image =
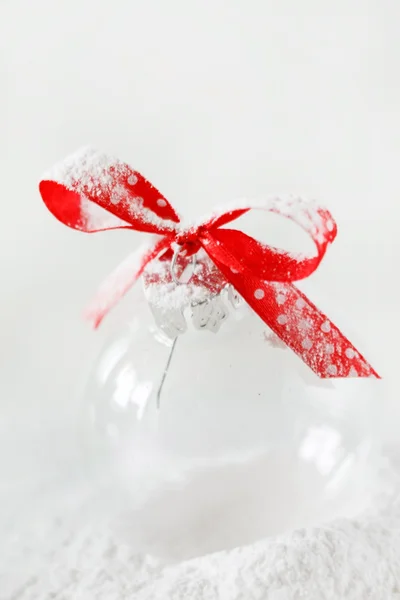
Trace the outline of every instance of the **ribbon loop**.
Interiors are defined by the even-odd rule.
[[[183,228],[179,216],[164,196],[138,172],[133,170],[127,164],[86,147],[57,166],[40,182],[39,190],[45,203],[54,216],[68,226],[86,232],[93,232],[118,228],[126,228],[162,236],[130,257],[105,281],[87,314],[96,327],[106,314],[137,280],[150,262],[160,256],[171,258],[174,244],[178,244],[187,256],[194,256],[202,247],[229,282],[269,327],[320,377],[379,377],[372,367],[338,329],[292,282],[308,277],[317,269],[329,245],[335,238],[337,230],[335,222],[328,211],[312,203],[296,198],[273,198],[262,204],[243,204],[217,214],[193,227]],[[251,209],[263,209],[291,219],[305,230],[315,243],[317,254],[312,256],[298,255],[266,245],[238,230],[221,227],[237,219]]]
[[[84,148],[57,165],[45,175],[39,186],[41,194],[47,206],[57,219],[70,227],[86,232],[92,232],[116,228],[129,228],[144,232],[166,235],[176,232],[180,218],[167,200],[139,173],[124,163],[90,148]]]
[[[321,250],[317,255],[309,258],[302,255],[297,255],[272,247],[262,244],[253,238],[237,230],[221,229],[212,232],[212,236],[218,245],[224,248],[218,253],[221,261],[225,261],[229,265],[232,261],[232,256],[236,256],[239,263],[251,269],[253,275],[258,277],[262,280],[271,281],[291,282],[303,279],[309,276],[316,270],[324,255],[325,249]]]

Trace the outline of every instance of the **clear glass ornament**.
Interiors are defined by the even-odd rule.
[[[101,468],[124,506],[123,531],[135,550],[170,559],[186,558],[237,546],[338,515],[350,513],[363,497],[370,474],[376,382],[370,379],[321,380],[290,350],[283,345],[229,285],[211,293],[197,290],[173,281],[166,287],[157,285],[157,270],[148,276],[146,287],[149,303],[140,306],[131,322],[107,344],[96,362],[86,389],[85,400],[91,423],[90,447],[92,460]]]

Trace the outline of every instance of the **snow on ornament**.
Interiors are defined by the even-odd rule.
[[[49,210],[64,224],[87,233],[122,227],[152,234],[149,242],[130,256],[104,282],[86,314],[95,326],[140,277],[148,305],[133,307],[131,321],[109,341],[94,366],[86,388],[86,400],[93,426],[91,435],[92,457],[105,471],[126,507],[124,530],[134,548],[169,558],[188,557],[245,543],[345,511],[359,493],[363,497],[371,448],[372,419],[377,372],[339,329],[293,283],[314,273],[336,234],[336,224],[327,210],[298,198],[273,198],[258,204],[244,203],[218,212],[195,224],[185,226],[167,199],[140,174],[122,162],[86,148],[55,167],[40,183],[40,193]],[[252,209],[271,211],[294,221],[308,233],[316,247],[316,254],[309,256],[290,253],[261,243],[239,230],[225,227]]]

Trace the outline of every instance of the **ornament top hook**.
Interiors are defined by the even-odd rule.
[[[193,276],[197,263],[197,255],[193,254],[191,258],[191,262],[192,270],[190,274],[189,278],[183,281],[176,275],[176,263],[179,255],[181,252],[183,257],[186,251],[182,251],[183,246],[179,244],[175,244],[174,253],[171,260],[170,267],[170,272],[173,282],[177,285],[183,285],[189,283]]]

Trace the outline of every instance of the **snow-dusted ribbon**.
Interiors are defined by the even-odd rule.
[[[157,240],[128,259],[105,282],[90,309],[88,316],[96,326],[117,301],[138,279],[149,262],[167,252],[177,244],[190,256],[202,248],[231,284],[267,325],[320,377],[379,377],[372,367],[340,331],[293,283],[310,275],[317,269],[329,245],[336,237],[336,225],[329,211],[299,199],[274,199],[257,206],[246,205],[217,214],[195,226],[183,227],[177,214],[166,198],[139,173],[126,164],[86,147],[56,166],[40,183],[40,192],[45,203],[54,216],[69,227],[86,232],[95,232],[109,229],[126,228],[158,235]],[[267,210],[287,217],[302,227],[311,237],[318,249],[315,256],[297,255],[266,245],[238,230],[222,227],[254,208]]]

